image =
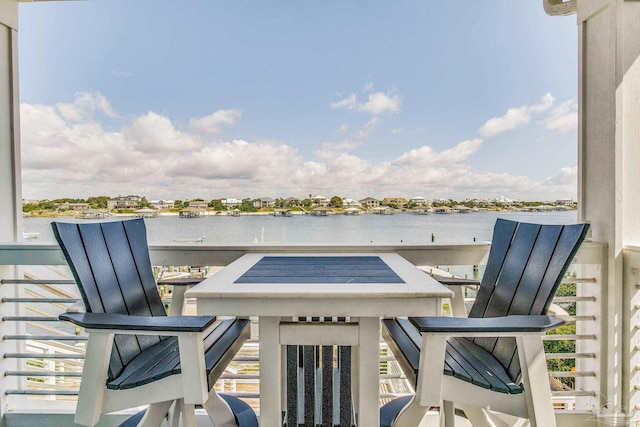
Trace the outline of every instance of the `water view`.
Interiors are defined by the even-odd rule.
[[[170,216],[145,219],[150,245],[169,244],[244,245],[263,243],[315,244],[415,244],[440,243],[467,243],[489,241],[496,218],[503,218],[520,221],[550,224],[568,224],[576,221],[576,211],[554,211],[550,212],[486,212],[466,214],[448,214],[414,215],[410,214],[380,215],[367,214],[358,216],[335,215],[323,217],[301,216],[285,217],[261,216],[213,216],[194,219],[186,219]],[[28,241],[35,243],[53,243],[54,239],[50,227],[51,218],[24,218],[24,234],[33,238]],[[72,218],[59,218],[58,221],[83,221]]]

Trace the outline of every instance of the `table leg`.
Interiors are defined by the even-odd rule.
[[[260,427],[277,427],[281,425],[281,354],[282,354],[279,341],[279,329],[280,317],[262,316],[259,319],[259,347],[260,379]]]
[[[358,426],[379,426],[379,367],[380,321],[378,317],[359,317],[358,377],[359,401],[356,403],[358,415]]]

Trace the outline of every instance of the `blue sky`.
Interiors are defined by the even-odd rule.
[[[85,197],[91,195],[141,194],[151,198],[286,197],[312,194],[337,195],[354,198],[422,195],[427,198],[505,197],[544,200],[576,196],[577,141],[577,29],[574,17],[548,17],[539,1],[504,0],[396,1],[323,1],[97,0],[93,1],[22,3],[20,7],[20,85],[22,109],[23,191],[24,198]]]

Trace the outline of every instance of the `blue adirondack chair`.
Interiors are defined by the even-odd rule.
[[[149,404],[145,411],[131,417],[121,426],[160,425],[173,405],[170,420],[173,426],[181,420],[184,426],[195,426],[195,404],[202,404],[215,425],[257,427],[256,416],[247,404],[230,396],[218,395],[212,387],[235,354],[250,335],[249,319],[231,319],[218,322],[214,316],[167,316],[154,279],[148,251],[145,226],[142,219],[135,220],[77,224],[52,222],[53,231],[74,276],[84,303],[84,312],[62,314],[59,318],[87,329],[89,335],[75,418],[77,424],[95,426],[102,414]]]
[[[563,320],[546,315],[554,294],[589,229],[587,224],[563,225],[539,225],[498,219],[495,226],[488,262],[475,300],[467,318],[447,317],[396,318],[383,320],[383,334],[406,375],[415,384],[416,396],[390,402],[381,409],[381,425],[414,426],[430,407],[440,406],[445,426],[454,426],[454,408],[462,409],[474,426],[489,426],[483,408],[529,420],[533,427],[554,427],[555,423],[543,346],[541,336],[547,331],[563,324]],[[455,280],[448,280],[447,285],[466,284]]]

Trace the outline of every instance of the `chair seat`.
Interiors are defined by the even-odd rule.
[[[116,378],[107,381],[107,389],[120,390],[134,388],[181,372],[180,359],[177,337],[169,337],[148,348],[135,357]],[[211,388],[221,369],[229,362],[223,360],[229,349],[236,344],[237,340],[251,323],[249,319],[229,319],[216,324],[204,333],[205,362],[209,388]]]
[[[444,374],[496,392],[507,394],[518,394],[524,391],[522,386],[512,381],[504,368],[493,355],[466,338],[448,338],[445,357]],[[402,357],[415,374],[414,379],[418,376],[421,340],[420,332],[406,319],[395,318],[397,319],[384,319],[383,324],[393,340],[392,350],[397,358]]]

